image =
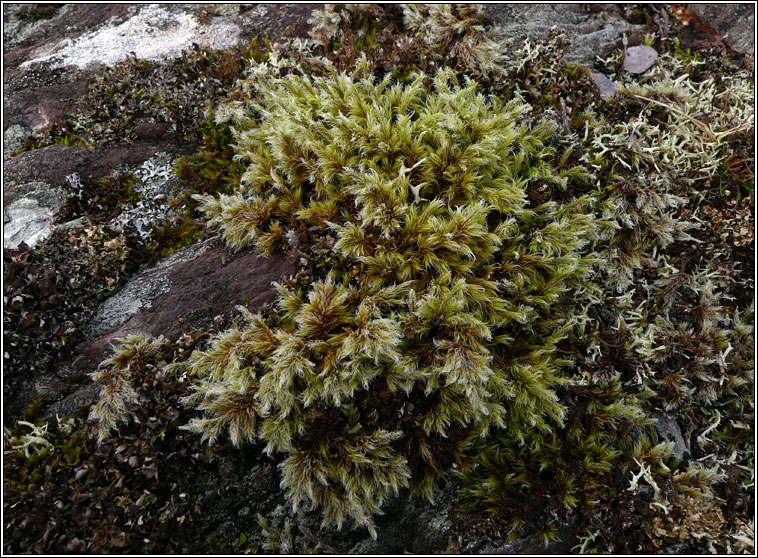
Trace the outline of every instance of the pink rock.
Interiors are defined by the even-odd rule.
[[[623,69],[629,73],[640,74],[650,68],[658,57],[657,51],[653,48],[649,46],[636,46],[626,49],[623,64]]]

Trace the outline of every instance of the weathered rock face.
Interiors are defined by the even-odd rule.
[[[52,186],[42,181],[32,181],[21,184],[12,189],[7,189],[8,197],[4,196],[3,229],[3,248],[8,249],[15,249],[24,241],[30,248],[46,239],[52,232],[54,219],[65,203],[66,195],[62,188]]]
[[[741,53],[753,56],[755,52],[755,9],[751,4],[693,4],[688,7],[737,51]]]
[[[57,43],[44,45],[35,51],[34,56],[20,64],[21,69],[47,61],[52,62],[53,67],[76,66],[82,69],[92,65],[113,65],[125,59],[132,52],[137,58],[151,60],[174,58],[194,43],[218,49],[229,49],[239,41],[240,27],[221,18],[212,18],[204,24],[191,12],[180,6],[149,4],[142,6],[127,19],[121,22],[110,19],[97,28],[74,39],[67,39]]]
[[[547,37],[549,30],[555,26],[573,39],[573,47],[565,54],[568,61],[591,65],[596,56],[606,56],[615,48],[621,45],[622,34],[640,30],[641,26],[632,25],[623,16],[618,6],[611,6],[590,14],[585,6],[577,4],[538,4],[524,5],[502,4],[485,4],[482,8],[485,15],[491,20],[498,39],[514,38],[519,40],[527,38],[536,39]]]
[[[491,21],[498,39],[514,38],[519,40],[529,37],[533,39],[546,37],[550,29],[554,26],[571,38],[573,46],[566,54],[566,60],[590,66],[598,56],[605,57],[615,49],[621,47],[623,35],[644,34],[644,26],[630,23],[623,13],[624,5],[541,4],[521,5],[496,3],[482,5],[482,11]],[[717,33],[726,38],[734,49],[743,54],[754,55],[754,12],[751,6],[744,4],[704,4],[691,6],[692,11]],[[698,32],[693,24],[690,34],[695,47],[698,43]]]
[[[4,202],[9,203],[20,197],[14,185],[34,181],[41,181],[53,187],[66,186],[66,176],[77,173],[81,180],[93,180],[108,176],[111,171],[122,165],[138,165],[148,160],[160,151],[170,151],[178,155],[193,153],[193,147],[140,141],[111,148],[97,148],[90,150],[85,147],[55,145],[22,153],[10,159],[5,165],[4,176],[6,183],[4,190]]]
[[[107,357],[111,346],[118,339],[137,333],[176,339],[181,333],[210,327],[216,317],[229,316],[235,307],[241,305],[254,310],[263,304],[273,300],[276,292],[270,283],[295,272],[296,260],[280,255],[262,257],[250,249],[234,253],[217,238],[211,239],[182,249],[131,279],[120,292],[103,302],[94,315],[87,330],[88,341],[79,345],[72,363],[64,365],[59,371],[63,379],[91,372]],[[71,416],[80,408],[96,403],[99,390],[89,385],[72,393],[50,407],[47,414],[64,413]]]
[[[234,253],[217,237],[180,250],[134,278],[117,294],[105,301],[96,312],[88,328],[88,338],[96,340],[81,347],[81,355],[74,363],[75,368],[83,371],[96,369],[111,341],[136,332],[175,339],[183,332],[210,325],[214,317],[228,315],[238,304],[253,309],[273,300],[276,292],[270,283],[295,273],[296,261],[279,254],[266,257],[260,256],[250,249]]]
[[[27,138],[32,132],[38,133],[72,112],[74,108],[76,99],[86,92],[88,79],[78,79],[59,84],[25,88],[9,95],[4,100],[4,128],[11,126],[18,126],[27,131]]]

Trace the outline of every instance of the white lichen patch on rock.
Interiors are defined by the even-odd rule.
[[[113,65],[124,60],[130,53],[141,59],[154,60],[177,58],[184,49],[191,48],[193,43],[218,49],[229,49],[238,42],[241,31],[239,27],[216,18],[206,25],[200,23],[193,14],[168,6],[151,4],[145,6],[134,16],[119,25],[108,25],[75,39],[64,39],[50,48],[47,54],[20,64],[22,68],[48,60],[55,67],[73,65],[84,68],[94,64]]]
[[[31,129],[19,124],[15,124],[8,127],[4,132],[3,155],[4,159],[9,158],[11,153],[22,148],[24,142],[31,134]]]
[[[50,209],[40,206],[37,200],[30,198],[23,198],[14,202],[4,209],[3,245],[5,249],[15,249],[23,242],[32,247],[49,236],[52,231],[52,224],[53,214]]]
[[[135,176],[139,179],[139,183],[135,185],[135,190],[144,198],[155,200],[165,199],[170,194],[172,187],[179,181],[173,169],[178,162],[179,158],[163,152],[159,152],[149,159],[143,162],[134,172]]]
[[[63,205],[65,201],[65,193],[60,188],[52,188],[43,182],[33,182],[19,187],[18,189],[26,194],[5,206],[3,213],[3,243],[4,249],[16,249],[23,242],[31,248],[48,238],[53,231],[55,215]]]
[[[122,232],[132,227],[143,241],[149,239],[155,226],[163,222],[171,216],[172,209],[168,202],[171,197],[171,193],[178,180],[174,168],[178,161],[178,157],[162,152],[160,152],[136,167],[125,165],[119,168],[119,172],[128,174],[132,173],[139,180],[134,186],[134,191],[140,196],[140,200],[130,207],[125,207],[121,214],[109,221],[108,225],[111,229]]]

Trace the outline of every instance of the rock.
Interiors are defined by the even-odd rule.
[[[243,36],[251,38],[255,36],[271,38],[272,44],[279,40],[289,38],[309,38],[308,32],[311,26],[306,22],[311,16],[313,10],[322,8],[322,6],[313,4],[258,4],[245,10],[240,16],[240,22],[243,29]]]
[[[144,140],[159,140],[164,138],[169,131],[170,127],[168,123],[141,123],[134,128],[133,132],[137,139]]]
[[[753,56],[755,52],[755,6],[751,4],[714,4],[694,4],[688,5],[689,9],[706,23],[738,52]]]
[[[98,148],[90,150],[84,147],[55,145],[22,153],[7,162],[4,169],[5,188],[5,203],[9,202],[7,196],[13,185],[34,180],[43,181],[54,186],[65,186],[66,177],[77,172],[83,180],[93,180],[108,176],[111,171],[122,165],[140,165],[161,151],[177,155],[192,154],[192,146],[164,144],[149,142],[135,142],[110,148]]]
[[[193,42],[221,47],[244,43],[261,34],[258,24],[295,36],[306,36],[311,6],[215,6],[213,17],[203,24],[197,17],[207,7],[199,5],[99,5],[69,4],[40,10],[30,5],[4,5],[4,167],[3,171],[4,237],[5,247],[41,241],[54,227],[69,228],[89,222],[86,216],[56,225],[65,197],[76,189],[66,178],[78,177],[82,183],[108,176],[114,170],[134,173],[140,179],[133,187],[143,200],[125,209],[121,218],[139,224],[146,237],[155,223],[169,216],[168,199],[176,180],[171,169],[178,156],[194,154],[199,146],[176,143],[167,125],[147,123],[134,131],[138,141],[109,148],[54,145],[8,157],[31,135],[60,120],[68,120],[102,65],[123,59],[130,51],[160,58],[173,57]],[[130,324],[160,334],[160,327],[175,331],[210,321],[218,313],[228,312],[234,305],[272,299],[270,284],[282,272],[294,269],[294,263],[276,260],[260,274],[263,282],[259,285],[249,279],[261,270],[250,251],[233,254],[216,243],[210,252],[223,254],[224,263],[200,259],[201,265],[220,265],[230,277],[216,277],[211,267],[169,273],[168,268],[179,260],[163,261],[167,274],[144,293],[155,305],[134,306]],[[52,371],[39,372],[26,386],[13,386],[13,405],[6,405],[3,416],[17,416],[32,399],[39,396],[61,398],[72,391],[71,381],[81,379],[81,372],[91,368],[73,369],[68,362],[58,362]],[[92,401],[92,394],[76,393],[50,408],[69,412]],[[193,284],[172,308],[172,278],[185,285]],[[94,349],[93,363],[97,365],[108,348],[107,340]],[[147,324],[158,315],[162,316],[153,330],[138,320],[143,313]],[[36,12],[35,20],[20,16],[23,10]],[[113,33],[133,31],[121,37]],[[246,292],[245,281],[254,289]],[[202,288],[193,280],[199,276]]]
[[[77,181],[98,179],[109,175],[114,169],[133,173],[140,179],[134,188],[144,199],[126,210],[109,225],[116,231],[128,224],[134,224],[143,239],[149,236],[154,224],[166,219],[170,210],[167,201],[177,180],[172,170],[180,154],[192,153],[192,148],[167,144],[137,142],[118,147],[89,150],[83,147],[69,147],[57,145],[22,153],[6,162],[4,170],[4,233],[3,240],[5,248],[16,248],[22,241],[31,247],[48,237],[52,232],[57,214],[64,206],[67,194],[75,194],[72,177]]]
[[[295,259],[279,255],[261,257],[251,249],[232,253],[218,237],[181,249],[131,280],[124,288],[101,305],[92,320],[88,332],[90,340],[79,345],[72,363],[61,366],[56,375],[43,375],[29,390],[19,393],[18,398],[28,402],[36,397],[43,396],[62,399],[50,405],[45,413],[45,417],[54,417],[56,413],[73,416],[83,407],[89,407],[98,400],[100,386],[89,384],[72,392],[67,382],[95,370],[108,354],[115,340],[134,333],[143,333],[175,339],[184,331],[208,327],[216,316],[229,315],[236,305],[243,305],[254,311],[263,304],[274,300],[276,292],[271,283],[295,272]]]
[[[605,99],[613,97],[616,95],[616,88],[615,83],[602,73],[591,71],[590,74],[591,78],[598,89],[598,93],[601,99],[605,100]]]
[[[633,46],[626,49],[623,64],[623,69],[628,72],[634,74],[641,74],[651,67],[659,55],[656,50],[649,46],[642,45],[640,46]]]
[[[4,132],[3,156],[6,161],[10,156],[10,154],[20,149],[23,145],[26,139],[32,135],[31,129],[26,126],[18,124],[14,124],[7,127]]]
[[[50,186],[44,182],[34,181],[16,186],[12,199],[6,198],[3,215],[3,245],[5,249],[16,249],[22,242],[31,248],[49,237],[53,229],[55,216],[64,206],[66,199],[66,195],[63,189]]]
[[[57,228],[64,231],[79,228],[91,226],[92,224],[91,220],[87,216],[83,216],[55,226]]]
[[[129,281],[123,289],[100,306],[90,324],[88,335],[93,341],[82,344],[76,351],[79,355],[74,364],[75,369],[83,372],[95,369],[108,352],[109,344],[115,339],[137,332],[176,339],[182,332],[209,326],[214,317],[230,313],[238,305],[244,305],[253,310],[275,298],[276,292],[271,283],[295,272],[295,259],[280,254],[267,257],[258,256],[251,248],[234,253],[217,237],[180,250]]]
[[[672,454],[678,461],[689,461],[691,454],[690,444],[685,440],[678,422],[674,419],[660,412],[651,412],[650,417],[656,420],[654,427],[661,441],[674,442],[674,448]]]
[[[405,491],[387,503],[383,510],[385,514],[375,518],[378,534],[376,541],[365,537],[348,551],[349,554],[401,554],[405,553],[426,554],[440,553],[447,550],[453,521],[449,517],[451,508],[457,499],[457,493],[460,486],[460,479],[451,479],[438,483],[434,493],[434,504],[422,498],[413,498]]]
[[[576,521],[571,521],[555,529],[555,539],[545,544],[540,535],[534,535],[521,539],[517,539],[503,546],[491,550],[485,549],[480,553],[507,554],[550,555],[567,555],[572,554],[572,549],[577,543],[578,526]]]
[[[65,37],[70,39],[79,36],[87,30],[98,26],[108,21],[117,21],[135,14],[140,10],[141,6],[124,4],[118,5],[114,4],[92,5],[68,4],[63,6],[49,17],[40,18],[35,21],[25,18],[19,12],[25,8],[17,5],[4,7],[4,16],[13,16],[4,18],[3,33],[6,50],[17,50],[17,46],[30,44],[36,48],[52,39],[60,40],[61,30],[65,30]]]
[[[3,245],[5,249],[16,249],[22,242],[31,248],[51,235],[53,224],[53,213],[47,208],[40,206],[37,200],[29,198],[25,198],[15,201],[4,209]]]
[[[178,57],[182,50],[190,48],[195,44],[220,49],[226,49],[236,45],[240,35],[240,27],[222,20],[212,20],[207,24],[201,23],[196,16],[180,5],[168,6],[149,4],[143,6],[136,14],[122,22],[106,22],[94,30],[74,39],[64,39],[59,42],[45,45],[37,51],[36,57],[25,61],[20,65],[21,69],[49,60],[54,67],[75,66],[82,68],[103,65],[112,66],[122,61],[130,54],[148,60],[163,60]]]
[[[598,56],[606,56],[620,45],[619,41],[624,33],[631,33],[641,30],[642,26],[633,25],[625,20],[619,8],[612,6],[594,13],[588,13],[582,5],[576,4],[483,4],[482,12],[491,22],[497,39],[514,39],[519,40],[529,37],[533,39],[545,39],[553,26],[566,33],[574,44],[566,56],[566,61],[591,65]]]
[[[48,406],[44,414],[44,419],[50,421],[54,419],[56,415],[71,417],[75,416],[78,411],[83,408],[87,408],[97,403],[99,399],[102,385],[92,383],[78,389],[63,399],[55,402]]]
[[[89,79],[79,79],[65,83],[27,88],[10,94],[4,98],[4,126],[19,125],[29,128],[35,133],[39,133],[52,125],[57,121],[65,118],[73,112],[77,100],[87,92]]]

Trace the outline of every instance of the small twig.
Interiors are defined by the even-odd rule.
[[[321,540],[306,527],[300,521],[297,526],[301,532],[307,538],[313,543],[317,544],[320,549],[325,553],[330,554],[342,554],[341,552]]]
[[[653,103],[668,109],[688,119],[699,128],[713,141],[717,141],[717,138],[708,125],[701,121],[691,116],[685,112],[672,105],[669,105],[659,101],[638,95],[634,95],[634,97]]]
[[[732,134],[748,129],[752,127],[752,123],[744,123],[723,132],[714,133],[707,124],[693,117],[675,106],[671,105],[652,99],[638,95],[634,95],[634,97],[653,103],[670,110],[686,118],[694,124],[705,133],[708,139],[714,142],[718,143],[723,139]]]
[[[198,226],[202,226],[204,233],[206,232],[208,221],[191,221],[180,215],[176,215],[169,218],[169,220],[179,220],[185,224],[195,225]]]

